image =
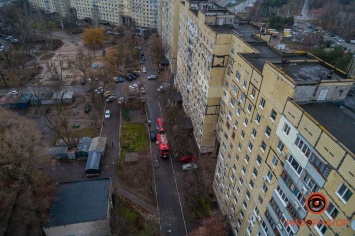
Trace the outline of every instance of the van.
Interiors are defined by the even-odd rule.
[[[157,79],[157,75],[150,75],[146,78],[149,80],[152,80]]]

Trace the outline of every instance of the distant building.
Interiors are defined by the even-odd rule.
[[[47,236],[70,235],[82,236],[83,235],[99,235],[101,236],[110,235],[110,211],[112,207],[112,184],[110,178],[106,178],[102,179],[88,180],[65,183],[59,185],[51,207],[49,219],[43,228],[45,233]]]

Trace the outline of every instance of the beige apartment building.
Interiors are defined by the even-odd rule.
[[[221,210],[227,215],[235,235],[353,235],[355,232],[350,225],[324,225],[300,226],[287,224],[293,220],[309,219],[314,220],[333,220],[342,219],[350,222],[355,219],[355,197],[351,197],[355,191],[354,154],[355,113],[341,105],[354,82],[342,72],[306,53],[282,53],[268,43],[270,35],[262,35],[257,27],[210,2],[196,1],[185,1],[180,4],[176,86],[183,96],[184,109],[193,121],[195,138],[201,152],[211,152],[218,149],[218,158],[215,175],[214,188]],[[330,203],[325,213],[315,215],[306,211],[305,200],[311,192],[323,192]]]
[[[160,3],[161,8],[160,11],[160,17],[159,34],[161,35],[163,46],[166,52],[165,56],[169,60],[171,73],[176,75],[177,65],[177,52],[178,44],[179,22],[179,17],[180,1],[176,0],[161,0]]]

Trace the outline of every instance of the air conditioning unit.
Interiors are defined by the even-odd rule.
[[[280,154],[282,158],[286,158],[286,153],[282,151]]]
[[[263,177],[264,182],[266,182],[270,183],[270,179],[266,176]]]
[[[281,224],[277,224],[277,227],[280,231],[282,229],[282,225]]]
[[[294,205],[296,209],[299,209],[300,207],[299,203],[296,201],[294,201]]]
[[[302,190],[304,194],[307,194],[308,191],[306,187],[302,187]]]
[[[257,219],[260,223],[262,220],[262,219],[258,214]]]

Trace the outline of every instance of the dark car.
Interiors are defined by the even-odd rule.
[[[135,75],[137,78],[141,75],[139,73],[135,72],[131,74]]]
[[[156,133],[155,131],[150,131],[150,140],[152,141],[156,141],[157,138]]]
[[[85,85],[86,83],[85,79],[83,78],[81,78],[80,81],[81,85]]]
[[[141,58],[142,61],[145,61],[145,57],[143,55]]]
[[[127,75],[126,78],[128,81],[132,81],[134,79],[129,75]]]
[[[133,74],[128,75],[132,77],[132,79],[137,79],[137,76]]]

